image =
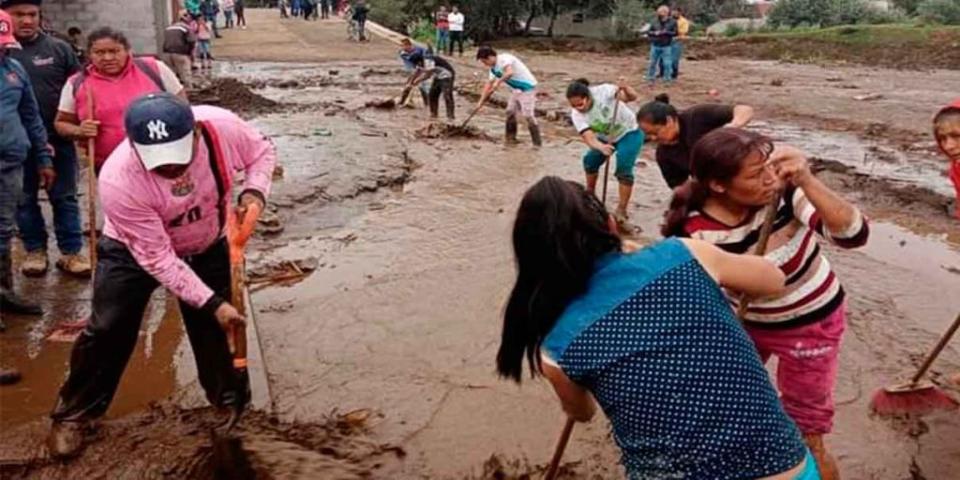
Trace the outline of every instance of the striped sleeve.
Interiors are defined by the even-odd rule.
[[[869,226],[867,220],[862,214],[859,209],[855,209],[854,218],[846,228],[838,232],[828,231],[826,226],[820,214],[806,196],[802,189],[797,188],[789,192],[795,218],[815,232],[821,237],[842,248],[856,248],[866,244],[869,234]]]

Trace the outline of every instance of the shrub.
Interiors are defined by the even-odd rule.
[[[896,12],[883,12],[873,7],[865,0],[780,0],[770,13],[768,21],[771,25],[780,26],[796,27],[802,25],[814,25],[822,27],[847,24],[870,23],[885,23],[902,19],[901,15]],[[955,0],[941,0],[947,2]]]
[[[917,7],[917,12],[921,18],[929,21],[947,25],[960,25],[960,1],[956,0],[923,0]]]
[[[642,0],[623,0],[618,2],[613,13],[613,35],[614,39],[622,41],[636,39],[641,35],[639,31],[645,24],[653,19],[656,14],[646,6]]]
[[[738,24],[729,24],[724,31],[724,36],[729,37],[734,37],[744,33],[748,30]]]

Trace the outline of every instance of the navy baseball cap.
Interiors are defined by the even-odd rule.
[[[163,165],[185,165],[191,162],[193,154],[193,135],[195,120],[191,107],[186,101],[170,93],[157,93],[140,97],[131,104],[125,115],[125,126],[127,134],[134,148],[146,168],[150,170]]]

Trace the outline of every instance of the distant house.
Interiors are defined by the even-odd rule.
[[[45,18],[51,28],[64,34],[71,27],[78,27],[86,34],[97,27],[110,26],[126,34],[130,41],[135,52],[142,54],[154,54],[159,52],[163,29],[171,23],[180,7],[179,0],[46,0],[43,4]]]

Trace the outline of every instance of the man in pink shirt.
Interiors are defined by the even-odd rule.
[[[61,389],[48,442],[52,455],[66,458],[80,453],[89,422],[102,416],[108,408],[137,340],[142,317],[152,292],[160,285],[179,299],[182,316],[197,364],[199,379],[209,402],[218,407],[236,406],[249,400],[249,381],[234,372],[227,332],[245,320],[225,299],[230,298],[230,270],[225,232],[227,209],[233,207],[241,220],[253,203],[263,207],[270,188],[276,157],[273,143],[230,111],[208,106],[192,107],[169,92],[143,96],[132,103],[124,118],[128,137],[110,156],[99,176],[99,190],[105,216],[103,236],[99,243],[91,320],[73,348],[69,376]],[[241,171],[244,178],[237,207],[232,206],[233,179]]]

